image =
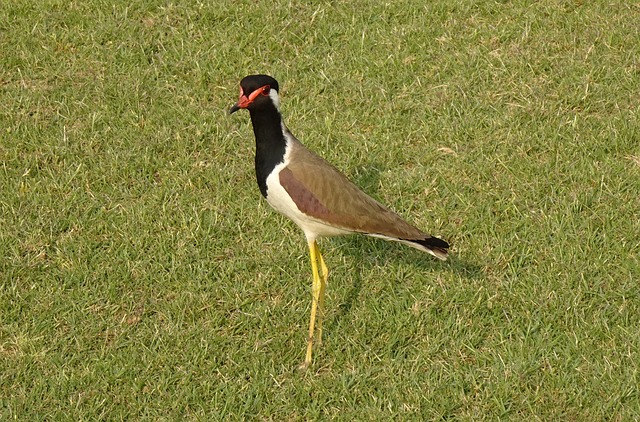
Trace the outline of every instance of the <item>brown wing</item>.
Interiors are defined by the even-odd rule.
[[[326,221],[335,226],[355,232],[375,234],[406,240],[423,239],[428,235],[404,221],[401,217],[363,192],[334,167],[323,159],[307,149],[297,141],[291,152],[291,163],[279,173],[280,182],[301,211],[310,216]]]

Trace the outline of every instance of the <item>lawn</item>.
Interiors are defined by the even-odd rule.
[[[389,420],[640,420],[640,6],[627,1],[371,1],[299,2],[205,1],[201,2],[5,0],[0,9],[0,419],[31,420]],[[304,356],[311,298],[311,274],[304,235],[295,225],[273,211],[259,193],[253,171],[254,138],[246,111],[228,116],[243,75],[268,72],[280,81],[283,117],[293,133],[369,193],[423,229],[452,243],[452,259],[443,263],[405,246],[362,237],[324,239],[320,245],[330,271],[324,341],[307,373],[295,371]]]

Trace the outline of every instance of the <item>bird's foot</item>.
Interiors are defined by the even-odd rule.
[[[306,360],[300,364],[297,368],[297,371],[302,373],[307,371],[309,369],[311,362]]]

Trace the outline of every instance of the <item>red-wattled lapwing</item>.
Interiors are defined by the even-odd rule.
[[[230,114],[244,108],[249,110],[256,142],[255,169],[259,189],[272,207],[292,220],[304,231],[309,247],[313,275],[311,316],[308,341],[305,359],[300,368],[305,369],[311,364],[315,321],[318,313],[317,340],[321,344],[324,295],[327,283],[328,271],[315,239],[322,237],[359,233],[388,240],[397,241],[426,252],[442,260],[446,260],[449,244],[445,241],[429,235],[409,224],[398,215],[363,192],[333,166],[301,144],[289,131],[284,123],[280,112],[279,85],[275,79],[266,75],[249,75],[240,81],[240,99],[230,109]]]

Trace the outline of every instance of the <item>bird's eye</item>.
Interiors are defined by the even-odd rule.
[[[268,96],[270,91],[270,86],[268,85],[262,87],[262,94],[266,96]]]

